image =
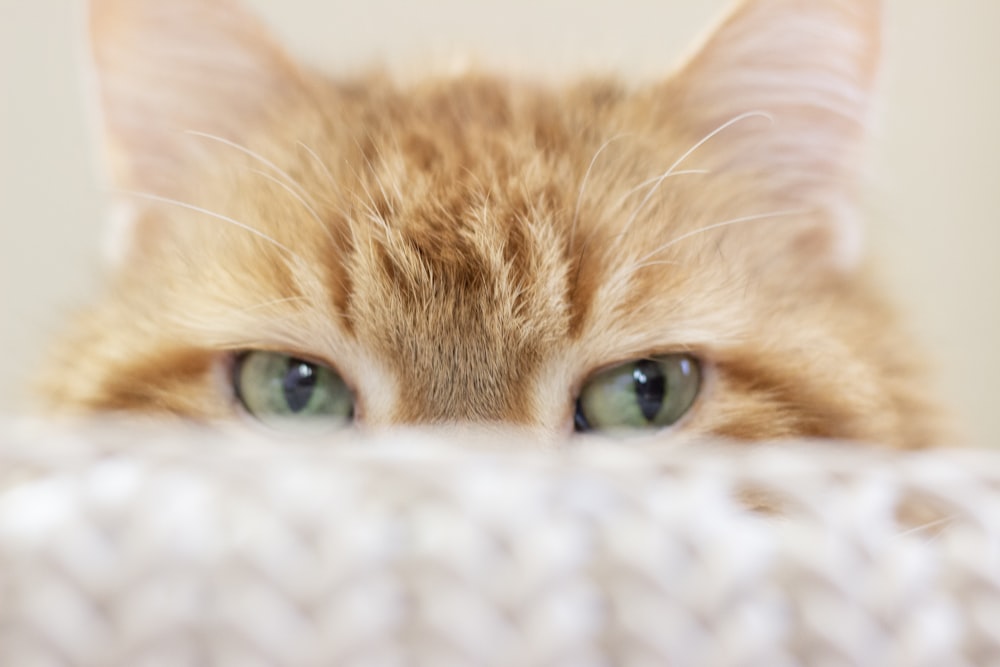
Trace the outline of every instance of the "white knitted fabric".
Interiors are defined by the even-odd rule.
[[[402,434],[345,442],[271,444],[244,437],[153,431],[56,433],[8,426],[0,434],[0,665],[20,667],[522,665],[581,667],[604,665],[782,666],[787,665],[1000,665],[1000,453],[962,451],[898,454],[846,446],[820,448],[804,445],[740,448],[603,443],[551,451],[495,439],[495,447],[458,448],[458,435]],[[744,509],[747,497],[781,509],[780,517]]]

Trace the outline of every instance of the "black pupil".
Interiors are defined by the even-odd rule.
[[[298,359],[289,359],[288,368],[283,380],[284,397],[290,410],[295,413],[302,411],[309,403],[313,395],[317,381],[316,369],[314,365]]]
[[[636,397],[641,411],[647,421],[653,421],[662,407],[666,389],[666,381],[659,363],[651,360],[643,360],[636,363],[632,373]]]

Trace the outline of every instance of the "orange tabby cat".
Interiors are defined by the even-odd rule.
[[[686,63],[669,77],[633,91],[609,80],[589,80],[558,89],[477,73],[401,86],[381,76],[334,81],[295,63],[254,19],[229,0],[93,0],[90,23],[103,124],[120,220],[118,264],[106,298],[79,319],[52,359],[44,392],[55,408],[74,413],[117,411],[178,415],[202,421],[251,416],[275,428],[472,422],[525,424],[550,432],[672,429],[685,434],[753,439],[810,436],[869,440],[902,447],[924,447],[939,438],[917,359],[865,268],[860,246],[859,153],[865,139],[879,57],[880,5],[874,0],[747,0],[738,5]]]

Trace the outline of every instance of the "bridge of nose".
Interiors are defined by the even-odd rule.
[[[415,343],[402,355],[403,363],[396,364],[400,385],[394,421],[413,424],[458,423],[502,423],[528,425],[538,420],[533,410],[530,385],[535,354],[532,350],[512,344],[508,345],[498,337],[486,335],[477,336],[473,330],[454,330],[454,336],[442,336],[423,345]]]

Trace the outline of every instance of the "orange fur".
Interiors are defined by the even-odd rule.
[[[337,82],[293,64],[253,20],[227,0],[93,0],[95,54],[114,182],[135,213],[129,242],[106,298],[82,315],[53,356],[43,393],[54,407],[70,412],[129,411],[226,420],[236,411],[224,370],[230,351],[262,348],[304,355],[335,367],[356,392],[361,424],[509,422],[558,431],[569,428],[577,388],[595,369],[651,354],[688,350],[703,359],[708,381],[693,411],[677,428],[689,434],[752,439],[805,436],[857,439],[913,448],[931,444],[941,437],[917,356],[857,255],[858,171],[879,47],[878,3],[867,0],[746,0],[717,28],[692,58],[667,80],[636,91],[599,79],[552,90],[483,73],[400,86],[382,75]]]

